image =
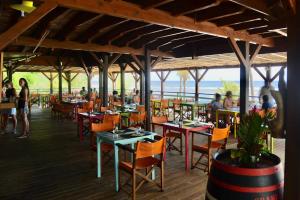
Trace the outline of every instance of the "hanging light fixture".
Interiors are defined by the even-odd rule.
[[[22,3],[23,4],[14,4],[10,5],[10,7],[16,10],[18,10],[22,12],[22,16],[24,16],[25,13],[30,13],[37,8],[33,5],[33,1],[27,1],[23,0]]]

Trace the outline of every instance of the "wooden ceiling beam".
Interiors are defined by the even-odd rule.
[[[228,0],[234,3],[238,4],[248,9],[253,10],[260,13],[265,15],[268,16],[272,17],[272,13],[271,13],[269,8],[266,2],[267,1],[257,0]]]
[[[178,1],[176,5],[176,11],[172,12],[172,15],[175,16],[185,15],[203,10],[213,7],[218,6],[221,2],[223,0],[212,0],[206,1],[192,0],[188,1],[186,0],[184,1]]]
[[[136,49],[129,47],[119,47],[111,45],[101,45],[85,43],[80,43],[72,41],[61,41],[49,39],[45,39],[41,45],[40,46],[42,47],[54,49],[62,49],[75,50],[84,51],[105,52],[127,54],[144,55],[144,49]],[[14,42],[13,43],[14,45],[29,46],[36,46],[36,44],[40,41],[38,40],[33,38],[27,37],[20,37]],[[159,52],[161,51],[153,50],[155,51],[151,51],[151,55],[156,56],[169,57],[173,57],[173,55],[169,53]]]
[[[266,27],[268,26],[268,23],[266,21],[260,20],[255,20],[257,21],[252,21],[248,22],[235,25],[231,26],[233,28],[236,30],[246,30],[250,28],[252,29]]]
[[[65,7],[93,12],[101,14],[105,14],[137,21],[143,21],[149,23],[162,25],[180,29],[203,33],[207,34],[226,38],[231,37],[237,39],[251,42],[261,44],[265,46],[274,46],[274,42],[272,39],[264,38],[258,35],[251,35],[244,31],[235,31],[228,27],[217,27],[214,23],[204,22],[195,23],[194,19],[185,16],[181,16],[174,18],[174,16],[164,11],[155,9],[145,10],[136,5],[135,4],[123,1],[113,1],[109,2],[105,0],[73,1],[75,0],[55,0],[59,5]]]
[[[169,3],[175,1],[173,0],[146,0],[148,1],[144,1],[144,3],[141,7],[146,10],[153,8],[155,8]]]
[[[55,2],[46,1],[48,2],[45,2],[31,13],[19,21],[14,25],[6,31],[0,35],[0,50],[2,50],[15,39],[31,27],[46,15],[58,6]]]

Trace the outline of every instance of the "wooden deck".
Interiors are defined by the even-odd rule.
[[[48,110],[36,110],[32,113],[31,122],[31,130],[32,134],[29,139],[16,139],[14,135],[8,135],[0,136],[0,169],[1,173],[0,180],[0,199],[23,199],[21,200],[53,199],[129,199],[128,195],[122,191],[117,194],[114,190],[114,174],[112,161],[104,167],[103,177],[100,179],[96,179],[96,158],[95,153],[90,151],[87,140],[81,144],[76,135],[76,124],[69,121],[59,122],[50,118],[50,114]],[[137,199],[204,199],[207,175],[197,169],[192,170],[189,174],[185,173],[184,166],[184,156],[180,156],[177,152],[168,153],[165,174],[165,191],[161,192],[150,184],[145,184],[137,193]],[[278,151],[283,152],[284,142],[280,141]]]

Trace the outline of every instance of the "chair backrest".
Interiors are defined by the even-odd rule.
[[[105,112],[110,109],[107,107],[102,107],[101,105],[100,110],[100,112]]]
[[[52,105],[56,103],[56,97],[53,95],[51,95],[50,98],[50,102]]]
[[[138,105],[137,107],[137,111],[141,113],[141,112],[145,112],[145,106],[143,105]]]
[[[91,123],[91,131],[94,132],[108,131],[112,131],[114,129],[114,125],[113,125],[112,121],[106,121],[108,122],[98,123]]]
[[[164,123],[168,122],[168,117],[165,115],[161,116],[152,116],[152,122],[155,123]]]
[[[214,128],[212,132],[212,136],[211,141],[218,141],[227,139],[229,135],[230,127],[230,126],[225,127],[227,128]]]
[[[146,112],[142,112],[144,113],[131,113],[130,115],[130,119],[129,117],[130,122],[139,123],[145,121],[146,116]]]
[[[83,104],[83,109],[87,110],[92,111],[94,107],[94,101],[90,101]]]
[[[118,114],[105,114],[103,120],[103,122],[111,122],[115,125],[121,124],[120,123],[120,115]]]
[[[77,108],[77,113],[85,113],[90,111],[83,108]]]
[[[162,99],[161,102],[161,107],[164,108],[168,108],[169,106],[169,100],[167,99]]]
[[[161,139],[152,143],[146,142],[139,142],[137,143],[135,159],[137,159],[154,156],[155,155],[163,155],[165,151],[165,138],[163,137],[161,137]]]

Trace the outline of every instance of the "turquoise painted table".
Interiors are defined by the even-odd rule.
[[[118,173],[119,159],[119,155],[118,151],[119,151],[117,144],[127,145],[131,143],[131,147],[134,148],[134,144],[145,139],[145,138],[154,139],[154,136],[158,134],[151,132],[149,132],[145,131],[143,136],[135,137],[126,137],[125,134],[129,134],[135,131],[133,129],[131,132],[127,132],[122,134],[119,134],[118,137],[114,137],[112,133],[110,132],[99,132],[96,134],[97,140],[97,177],[101,179],[101,143],[103,142],[111,144],[114,146],[114,158],[115,178],[115,191],[119,191],[118,179],[119,175]],[[153,169],[152,175],[152,179],[154,179],[155,175],[155,173]]]

